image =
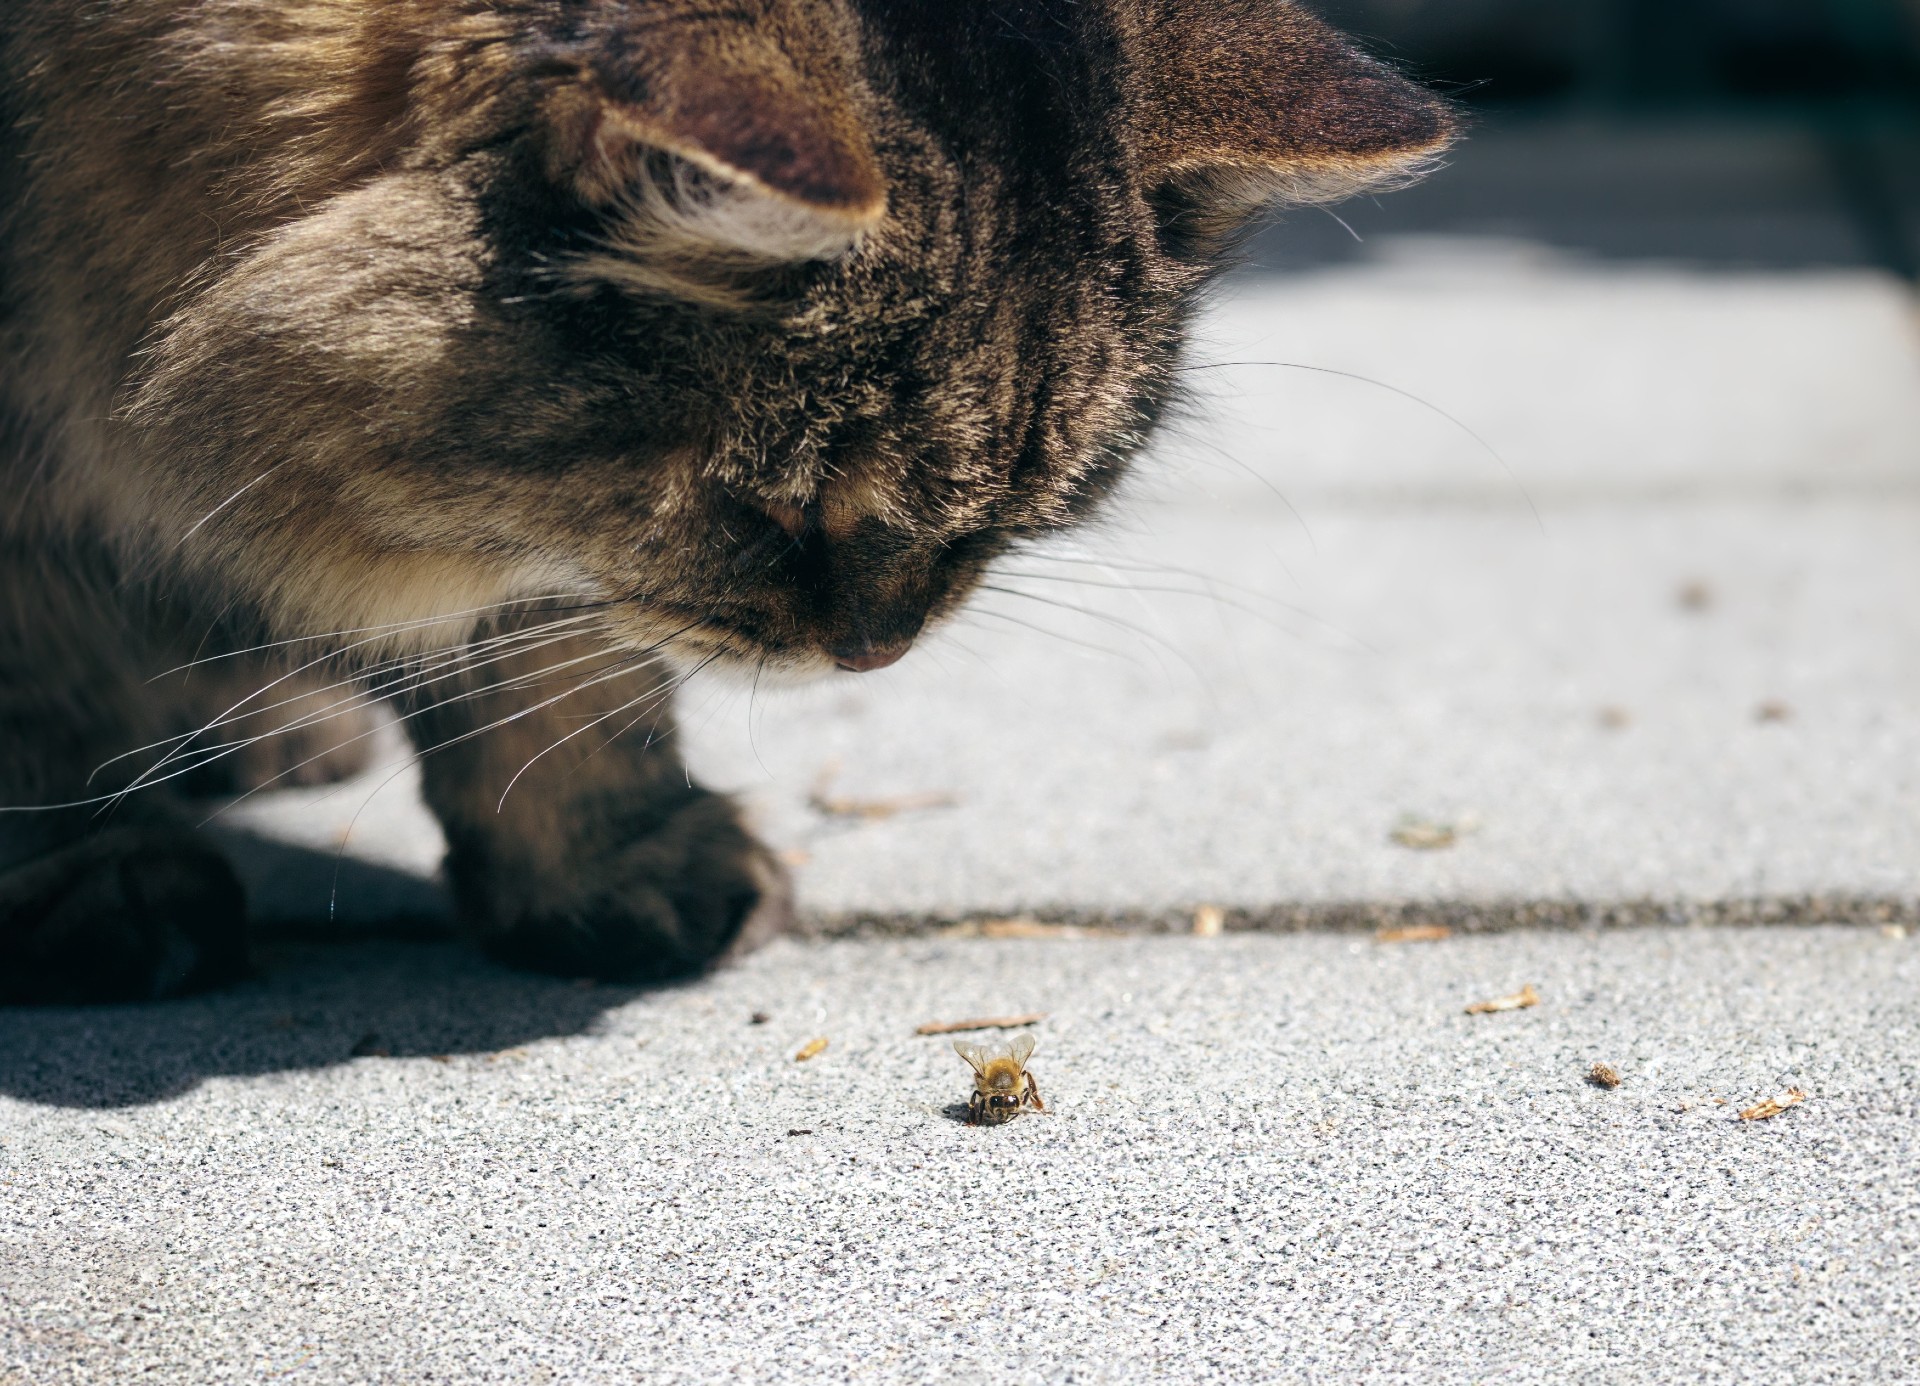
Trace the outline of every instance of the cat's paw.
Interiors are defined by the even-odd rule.
[[[244,892],[230,865],[218,852],[190,833],[166,830],[121,829],[104,832],[0,874],[0,1004],[76,1004],[154,1000],[236,981],[247,972]]]
[[[481,943],[493,956],[513,965],[566,976],[630,982],[656,981],[685,976],[754,948],[787,929],[792,914],[789,876],[773,855],[739,824],[732,806],[721,796],[698,791],[652,830],[595,855],[591,866],[569,880],[510,880],[497,861],[482,861],[456,843],[448,861],[449,874],[467,915],[479,925]]]

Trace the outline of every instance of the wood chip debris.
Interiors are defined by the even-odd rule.
[[[815,811],[826,816],[858,819],[868,821],[881,821],[903,813],[956,806],[957,800],[953,794],[942,792],[927,792],[869,800],[812,794],[807,802]]]
[[[794,1056],[794,1062],[805,1062],[816,1057],[827,1049],[830,1042],[827,1037],[818,1037],[805,1044]]]
[[[1479,828],[1479,819],[1469,813],[1451,821],[1430,819],[1418,815],[1408,814],[1401,816],[1389,833],[1390,839],[1397,844],[1414,850],[1431,851],[1449,848]]]
[[[945,792],[926,792],[871,799],[864,799],[835,795],[828,792],[840,769],[838,761],[830,763],[823,769],[807,799],[808,806],[823,816],[878,821],[890,818],[901,813],[954,806],[958,801],[953,794]]]
[[[927,1022],[916,1027],[915,1034],[924,1036],[952,1034],[978,1030],[1023,1028],[1038,1023],[1046,1018],[1046,1013],[1030,1013],[1016,1016],[989,1017],[947,1022]]]
[[[1226,917],[1226,910],[1214,905],[1201,905],[1195,910],[1192,925],[1192,934],[1201,937],[1216,937],[1224,932]]]
[[[947,937],[964,938],[1017,939],[1079,939],[1111,936],[1113,931],[1084,926],[1049,923],[1026,917],[966,921],[955,925],[944,931]]]
[[[1594,1062],[1587,1075],[1589,1082],[1596,1086],[1610,1090],[1619,1087],[1622,1081],[1620,1073],[1610,1065],[1603,1062]]]
[[[1450,927],[1437,925],[1422,925],[1382,929],[1376,933],[1376,941],[1385,944],[1394,944],[1444,941],[1452,937],[1453,931]]]
[[[1739,1112],[1739,1119],[1743,1121],[1765,1120],[1778,1116],[1790,1108],[1806,1100],[1808,1093],[1798,1088],[1791,1088],[1781,1097],[1767,1099]]]
[[[1470,1004],[1465,1008],[1467,1014],[1488,1014],[1530,1008],[1540,1005],[1540,994],[1532,984],[1527,984],[1518,993]]]

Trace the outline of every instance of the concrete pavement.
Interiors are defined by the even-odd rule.
[[[701,985],[646,995],[513,976],[443,944],[284,947],[265,978],[226,995],[163,1006],[0,1018],[6,1096],[0,1108],[0,1379],[12,1383],[473,1382],[1900,1382],[1920,1376],[1920,943],[1867,928],[1530,932],[1398,946],[1333,935],[1048,940],[928,939],[784,943]],[[978,1130],[954,1119],[967,1074],[945,1038],[914,1035],[921,1022],[1043,1011],[1033,1063],[1054,1113]],[[1530,985],[1542,1001],[1527,1011],[1468,1016],[1465,1006]],[[1771,1120],[1741,1121],[1738,1111],[1798,1088],[1807,1098]],[[1623,1075],[1611,1092],[1584,1078],[1597,1060]]]

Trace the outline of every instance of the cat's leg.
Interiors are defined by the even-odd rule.
[[[0,828],[0,1002],[63,1003],[149,999],[222,983],[245,971],[244,897],[234,873],[218,852],[190,829],[164,791],[138,791],[103,815],[97,803],[49,811],[41,806],[90,799],[124,785],[137,761],[112,762],[113,757],[158,738],[166,722],[144,685],[141,634],[111,600],[112,582],[81,572],[58,550],[0,543],[0,809]]]
[[[567,641],[493,663],[459,687],[437,686],[433,702],[411,702],[408,724],[423,755],[424,794],[449,839],[447,873],[463,913],[484,948],[509,963],[564,975],[619,980],[652,980],[691,973],[726,953],[754,945],[785,927],[789,905],[785,874],[770,853],[748,833],[731,801],[692,783],[672,743],[665,667],[650,661],[634,667],[583,642]]]

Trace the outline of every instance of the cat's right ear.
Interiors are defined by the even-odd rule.
[[[574,77],[550,90],[542,106],[548,173],[555,181],[610,218],[609,243],[637,261],[720,259],[738,266],[834,259],[880,223],[887,209],[886,189],[854,93],[830,60],[803,65],[773,42],[738,34],[724,45],[691,36],[685,41],[624,45],[601,52]]]
[[[1213,235],[1229,231],[1265,204],[1327,201],[1412,178],[1430,166],[1456,135],[1458,120],[1449,104],[1366,54],[1289,0],[1116,0],[1135,71],[1132,123],[1135,145],[1151,192],[1174,209],[1203,244]]]

